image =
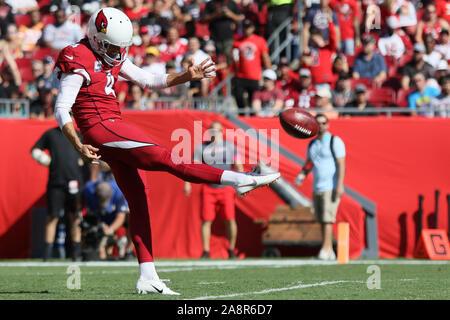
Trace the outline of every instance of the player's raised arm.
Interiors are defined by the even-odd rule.
[[[207,58],[198,65],[194,66],[193,59],[191,65],[186,71],[174,74],[154,74],[146,71],[133,64],[129,59],[125,60],[120,71],[120,75],[126,79],[138,85],[143,88],[154,89],[159,89],[173,86],[185,83],[186,82],[194,80],[201,80],[207,78],[214,78],[215,76],[214,70],[216,70],[214,62],[212,62],[211,58]]]
[[[72,107],[75,101],[79,91],[83,83],[83,77],[77,74],[62,74],[60,80],[58,94],[55,105],[55,117],[63,133],[83,159],[84,161],[91,162],[100,158],[101,157],[95,153],[99,150],[91,145],[86,145],[81,142],[74,127],[70,113]]]

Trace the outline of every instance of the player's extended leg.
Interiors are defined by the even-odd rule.
[[[158,145],[151,141],[142,131],[119,120],[110,121],[106,120],[96,125],[83,134],[86,143],[92,144],[100,149],[100,154],[106,159],[118,159],[130,166],[152,171],[166,171],[186,181],[197,183],[207,183],[231,185],[237,188],[238,193],[243,194],[263,185],[270,183],[279,177],[279,173],[275,173],[260,175],[253,175],[221,170],[205,164],[186,164],[181,161],[166,148]]]
[[[155,269],[153,257],[151,231],[148,194],[148,189],[145,182],[145,172],[119,161],[109,159],[108,161],[117,183],[124,195],[128,203],[130,211],[129,218],[129,224],[130,234],[135,247],[140,267],[140,277],[136,286],[137,293],[145,293],[149,292],[167,294],[177,294],[168,288],[160,280]]]

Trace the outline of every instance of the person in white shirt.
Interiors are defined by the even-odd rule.
[[[439,63],[443,57],[442,54],[435,49],[436,42],[432,35],[431,34],[427,34],[426,36],[425,34],[424,41],[426,50],[426,54],[424,56],[424,61],[431,65],[434,69],[438,68]]]
[[[192,60],[194,66],[200,63],[204,60],[210,58],[210,56],[202,50],[201,51],[201,46],[199,38],[195,37],[192,37],[188,39],[188,51],[187,51],[185,56],[189,56]],[[200,95],[202,97],[207,97],[208,95],[211,79],[207,78],[205,78],[201,80],[201,84]],[[215,71],[212,73],[215,74]]]
[[[54,14],[55,18],[55,23],[47,25],[44,29],[43,34],[43,40],[46,46],[57,50],[61,50],[67,46],[75,43],[82,39],[85,36],[80,26],[67,20],[66,12],[62,9],[58,9]]]
[[[386,36],[382,37],[378,40],[378,48],[382,56],[392,56],[398,59],[405,54],[406,49],[402,39],[395,31],[400,28],[400,23],[397,17],[392,16],[387,19],[387,27],[388,27]]]
[[[449,30],[445,29],[443,29],[440,33],[439,42],[440,43],[436,45],[436,51],[437,51],[442,54],[445,60],[450,60],[450,41]]]

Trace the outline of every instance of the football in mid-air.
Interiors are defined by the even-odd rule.
[[[317,135],[318,131],[318,123],[316,119],[308,112],[303,109],[297,108],[292,108],[282,112],[279,117],[281,125],[286,132],[290,135],[296,138],[305,139],[311,138]]]

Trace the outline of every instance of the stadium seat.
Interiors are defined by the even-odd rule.
[[[387,107],[394,106],[396,103],[395,95],[395,91],[391,88],[370,88],[367,93],[368,95],[368,101],[376,107]]]
[[[23,14],[25,15],[16,15],[15,18],[15,22],[17,26],[19,26],[23,25],[27,26],[31,23],[31,19],[29,15],[27,14]]]
[[[398,69],[402,67],[411,61],[412,57],[412,55],[408,55],[406,54],[404,55],[397,60]]]
[[[384,56],[386,64],[388,70],[387,75],[389,77],[395,77],[398,73],[398,60],[393,56]]]
[[[55,59],[57,57],[57,53],[51,48],[43,47],[38,47],[32,52],[31,59],[34,60],[42,60],[47,56],[51,56]]]
[[[42,21],[44,25],[46,25],[51,24],[55,22],[55,19],[53,14],[44,14],[42,18]]]
[[[396,101],[396,105],[399,107],[408,107],[408,101],[407,99],[408,95],[415,89],[399,89],[397,93]]]
[[[353,68],[355,60],[355,56],[353,55],[345,54],[345,58],[346,57],[349,68]]]
[[[33,77],[32,69],[31,58],[17,58],[19,59],[15,59],[15,61],[17,65],[23,82],[29,82],[34,80],[34,75]]]

